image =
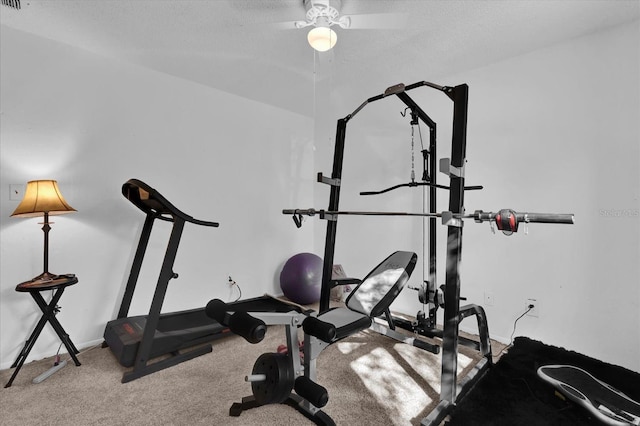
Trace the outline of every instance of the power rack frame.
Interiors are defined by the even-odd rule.
[[[337,121],[332,173],[330,179],[318,173],[318,182],[330,185],[330,192],[328,212],[339,211],[340,192],[347,124],[354,116],[368,104],[392,96],[399,98],[411,111],[413,120],[421,120],[430,128],[428,153],[430,173],[425,170],[423,177],[429,187],[430,213],[436,213],[436,188],[449,189],[449,213],[441,218],[448,229],[446,271],[444,290],[444,321],[442,333],[433,329],[431,334],[442,338],[442,361],[440,401],[436,408],[422,421],[422,425],[439,424],[455,405],[484,374],[492,362],[490,342],[486,317],[482,307],[475,305],[460,306],[460,279],[459,268],[462,250],[462,221],[459,217],[464,214],[464,189],[480,189],[481,187],[465,187],[465,175],[468,98],[469,88],[465,83],[454,87],[436,85],[424,80],[410,85],[399,84],[386,89],[384,93],[367,99],[352,113]],[[451,155],[449,160],[439,166],[449,174],[450,184],[448,188],[436,184],[436,124],[406,92],[421,87],[428,87],[444,93],[453,103],[453,121]],[[461,384],[457,384],[457,368],[458,346],[460,342],[459,323],[469,315],[475,315],[478,322],[480,341],[476,344],[483,356]],[[337,229],[337,215],[326,214],[327,224],[320,305],[320,313],[329,309],[330,294],[334,281],[332,277]],[[429,284],[434,287],[436,278],[436,217],[429,219]],[[462,344],[469,344],[466,338]],[[436,318],[431,318],[434,326]]]

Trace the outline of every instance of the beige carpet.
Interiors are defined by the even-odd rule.
[[[78,355],[82,365],[77,368],[70,359],[67,366],[40,384],[33,384],[31,380],[53,365],[50,359],[25,364],[10,388],[0,390],[0,425],[276,425],[312,424],[304,416],[288,406],[270,405],[247,411],[237,418],[229,417],[228,410],[232,403],[251,393],[250,385],[244,382],[244,376],[249,373],[257,357],[263,352],[275,352],[278,345],[285,342],[284,327],[271,325],[264,341],[253,346],[235,335],[215,342],[212,353],[125,384],[120,382],[124,368],[120,366],[108,348],[94,347]],[[328,389],[330,399],[324,410],[340,425],[417,425],[438,401],[441,357],[394,341],[370,331],[365,331],[343,340],[323,351],[318,360],[318,382]],[[459,379],[480,359],[477,352],[461,347],[459,357]],[[0,375],[3,387],[13,370],[2,370]],[[493,353],[498,353],[502,347],[493,342]]]

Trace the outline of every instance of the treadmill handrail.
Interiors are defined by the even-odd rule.
[[[218,227],[220,223],[196,219],[180,210],[170,202],[156,190],[142,181],[137,179],[129,179],[122,187],[122,194],[131,202],[146,214],[150,214],[163,220],[172,221],[176,217],[188,222],[203,226]],[[163,214],[170,214],[172,218],[168,218]],[[145,197],[141,196],[144,192]]]

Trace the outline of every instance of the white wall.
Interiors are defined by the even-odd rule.
[[[638,21],[606,32],[595,34],[464,74],[458,77],[471,85],[469,136],[469,177],[483,182],[487,190],[469,195],[466,203],[469,209],[509,207],[529,211],[575,213],[575,226],[530,225],[530,234],[495,239],[480,227],[467,226],[465,274],[470,296],[481,302],[483,291],[492,291],[497,303],[488,309],[493,335],[507,337],[512,333],[512,322],[523,310],[526,298],[533,297],[541,302],[539,319],[525,318],[519,322],[517,332],[548,343],[566,347],[606,361],[640,371],[640,249],[640,120],[640,41]],[[624,214],[619,217],[607,215],[611,212]]]
[[[571,349],[640,372],[639,184],[640,142],[639,27],[637,22],[578,39],[458,75],[434,78],[409,67],[405,76],[396,76],[388,85],[426,80],[445,85],[469,84],[470,90],[466,184],[484,186],[485,190],[466,193],[466,210],[496,211],[502,208],[544,213],[575,213],[576,225],[530,225],[528,236],[521,232],[512,236],[492,235],[488,224],[465,223],[462,272],[462,294],[471,303],[484,304],[484,293],[493,294],[494,306],[486,306],[491,336],[508,343],[515,319],[524,312],[526,298],[538,299],[540,316],[520,319],[515,333]],[[359,191],[380,189],[410,180],[410,129],[407,118],[399,116],[405,105],[395,99],[385,99],[369,105],[348,123],[340,210],[401,211],[421,211],[421,190],[404,189],[375,197],[359,197]],[[365,274],[394,249],[407,249],[422,253],[422,227],[420,219],[343,217],[339,221],[335,260],[354,276]],[[424,88],[409,93],[438,124],[438,157],[450,156],[452,104],[443,94]],[[374,87],[356,99],[341,99],[339,118],[347,115],[368,98],[383,92],[385,87]],[[403,292],[392,308],[412,314],[420,309],[415,292]],[[439,284],[444,283],[446,228],[439,225]],[[439,194],[439,210],[448,209],[447,193]],[[418,285],[422,279],[422,271],[416,270],[409,285]],[[462,329],[477,331],[474,319],[465,320]],[[439,183],[448,183],[446,176],[438,174]],[[322,170],[331,171],[330,161]],[[427,145],[426,127],[422,137]],[[416,159],[417,174],[422,170]],[[416,158],[420,149],[416,139]],[[328,205],[328,194],[322,207]]]
[[[144,217],[142,213],[121,195],[121,186],[128,178],[139,178],[157,189],[176,206],[196,218],[221,222],[219,229],[186,225],[174,269],[181,277],[171,282],[164,307],[165,311],[204,306],[212,297],[231,298],[227,282],[229,274],[241,287],[245,297],[279,292],[277,277],[282,264],[294,253],[313,250],[313,227],[298,230],[280,210],[287,206],[312,205],[313,123],[311,119],[176,78],[112,60],[2,26],[1,49],[2,106],[1,124],[0,299],[0,366],[5,369],[12,363],[41,313],[28,294],[14,292],[15,285],[41,273],[43,235],[37,219],[9,218],[19,201],[9,201],[9,185],[36,179],[57,179],[64,197],[79,212],[55,217],[50,236],[50,272],[78,274],[80,284],[68,288],[62,298],[59,319],[79,348],[101,339],[105,323],[116,315]],[[156,224],[131,310],[132,314],[147,312],[168,238],[168,226],[163,222]],[[48,325],[28,359],[54,354],[60,342]]]

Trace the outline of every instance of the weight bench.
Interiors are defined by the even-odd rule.
[[[417,255],[411,252],[396,251],[385,259],[359,283],[346,300],[346,307],[330,309],[317,315],[312,311],[305,311],[293,305],[290,312],[270,313],[241,311],[218,299],[210,300],[205,310],[207,314],[251,343],[258,343],[265,337],[267,325],[285,325],[288,351],[284,353],[264,353],[257,360],[250,375],[245,378],[252,385],[252,396],[244,397],[240,403],[234,403],[230,409],[230,416],[238,416],[245,410],[273,403],[285,403],[295,408],[317,425],[335,425],[332,419],[320,409],[328,403],[328,391],[317,383],[316,361],[322,350],[337,341],[374,326],[374,318],[388,313],[391,304],[409,280],[417,261]],[[304,330],[303,359],[301,363],[298,333],[300,327]]]

